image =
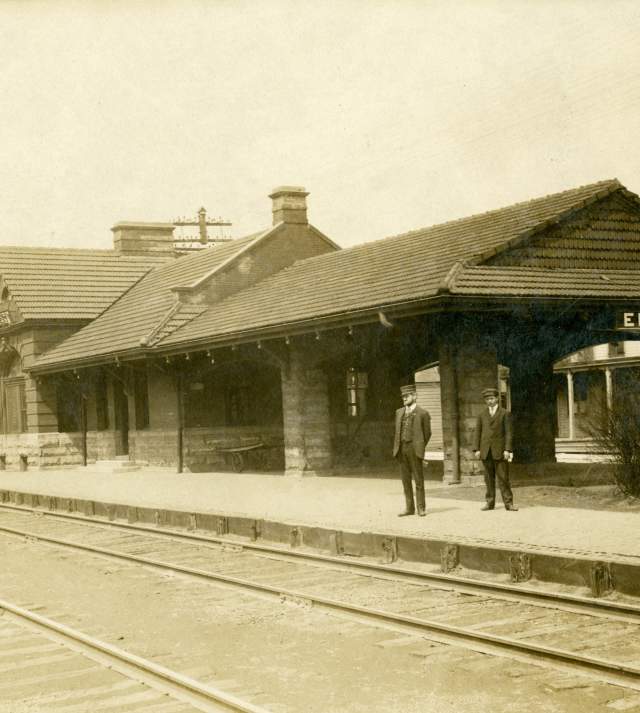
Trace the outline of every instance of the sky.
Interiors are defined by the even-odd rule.
[[[310,221],[341,246],[346,247],[615,176],[632,191],[640,192],[640,5],[636,0],[482,0],[451,2],[396,0],[284,1],[128,2],[12,2],[0,0],[0,245],[111,248],[111,227],[120,220],[165,221],[194,216],[200,207],[233,223],[232,236],[240,237],[271,225],[270,191],[278,185],[301,185],[307,189]]]

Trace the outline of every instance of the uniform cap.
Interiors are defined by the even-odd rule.
[[[484,399],[485,398],[489,396],[499,396],[499,391],[495,388],[487,388],[482,391],[482,395]]]
[[[400,391],[402,396],[409,394],[414,394],[416,393],[416,389],[415,385],[411,384],[407,385],[401,386]]]

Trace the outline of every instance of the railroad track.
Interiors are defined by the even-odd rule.
[[[315,565],[368,574],[374,577],[398,579],[409,583],[428,584],[435,587],[450,588],[460,592],[475,594],[486,594],[514,601],[529,601],[540,606],[547,605],[565,610],[600,615],[640,617],[640,605],[629,602],[572,595],[565,592],[547,591],[520,583],[516,585],[437,572],[405,565],[382,564],[369,559],[346,556],[333,556],[314,551],[252,541],[241,538],[218,536],[214,535],[111,520],[56,511],[44,511],[38,508],[0,503],[0,512],[27,513],[63,521],[97,525],[118,530],[167,537],[188,542],[229,548],[291,561],[307,562]]]
[[[54,514],[23,507],[2,507],[0,521],[0,532],[180,574],[247,592],[312,606],[332,614],[482,652],[581,674],[615,685],[640,690],[640,609],[630,604],[539,592],[533,588],[476,581],[373,563],[346,563],[338,558],[253,543],[240,543],[229,539],[114,522],[92,521],[84,517]]]
[[[0,683],[0,702],[7,699],[26,701],[43,712],[57,706],[70,707],[74,710],[93,710],[102,704],[124,710],[133,705],[142,713],[189,713],[196,710],[214,713],[230,712],[267,713],[265,710],[205,684],[171,670],[13,603],[0,600],[0,639],[2,646],[0,665],[2,676]]]

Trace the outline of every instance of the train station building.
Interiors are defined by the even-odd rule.
[[[441,451],[444,481],[454,483],[482,472],[469,447],[475,418],[482,406],[481,389],[496,385],[514,414],[515,460],[526,464],[555,462],[558,437],[564,426],[558,406],[559,361],[578,350],[623,339],[615,331],[617,314],[640,314],[640,199],[613,179],[343,250],[307,220],[307,191],[284,186],[271,193],[272,224],[259,233],[180,256],[176,253],[172,224],[122,223],[115,226],[113,251],[2,249],[0,255],[3,460],[6,467],[46,468],[126,457],[133,461],[191,470],[225,469],[240,452],[250,467],[293,475],[330,473],[353,466],[373,468],[390,463],[394,412],[399,405],[399,386],[414,380],[438,422],[429,452]]]

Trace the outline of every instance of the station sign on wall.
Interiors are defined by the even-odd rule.
[[[620,310],[616,311],[616,320],[615,327],[617,330],[636,331],[640,331],[640,309],[638,308],[632,309]]]

